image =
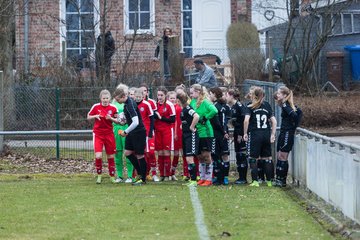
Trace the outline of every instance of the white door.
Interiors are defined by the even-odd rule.
[[[193,27],[193,55],[202,54],[208,54],[206,53],[214,54],[220,57],[223,63],[228,61],[227,53],[226,36],[227,29],[231,22],[231,7],[230,0],[192,0],[193,7],[192,11]]]

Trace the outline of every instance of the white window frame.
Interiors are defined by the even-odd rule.
[[[149,0],[150,6],[150,20],[149,18],[150,24],[150,29],[139,29],[135,32],[138,34],[150,34],[154,36],[155,36],[155,0]],[[130,29],[129,28],[129,9],[128,11],[129,5],[129,1],[132,1],[130,0],[123,0],[124,5],[124,33],[125,35],[134,34],[134,30]]]
[[[355,31],[354,16],[355,15],[356,15],[360,16],[360,12],[359,10],[356,10],[352,11],[345,11],[338,14],[331,14],[332,26],[335,26],[334,24],[340,24],[341,32],[339,33],[335,33],[334,31],[335,27],[332,30],[332,36],[346,35],[351,34],[356,34],[360,33],[360,29],[359,31]],[[344,19],[344,15],[350,15],[351,25],[351,32],[345,32]],[[340,17],[340,21],[335,23],[335,15],[339,15]]]
[[[67,34],[66,25],[66,0],[59,0],[59,15],[61,20],[59,25],[60,39],[60,54],[67,50],[62,48],[67,46],[62,43],[66,42],[66,32]],[[100,26],[99,28],[100,22],[100,15],[99,0],[93,0],[94,2],[94,25],[95,27],[94,32],[95,36],[94,43],[94,49],[96,46],[96,41],[97,37],[100,33]],[[64,61],[61,57],[61,64]]]

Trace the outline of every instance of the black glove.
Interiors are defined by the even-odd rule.
[[[207,121],[208,120],[204,117],[202,117],[199,121],[199,123],[205,125]]]

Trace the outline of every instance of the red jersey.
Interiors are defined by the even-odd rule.
[[[156,101],[150,98],[147,98],[146,101],[149,102],[152,108],[153,112],[157,110],[157,105]]]
[[[139,103],[136,104],[138,104],[138,108],[142,118],[144,126],[145,126],[146,130],[146,133],[148,137],[148,135],[150,128],[150,116],[153,116],[153,111],[151,106],[149,102],[145,100],[143,100]]]
[[[95,103],[87,114],[91,116],[96,115],[101,115],[100,120],[96,119],[95,120],[94,126],[93,128],[93,132],[98,135],[104,135],[113,134],[113,126],[111,121],[106,119],[104,116],[109,115],[114,118],[117,113],[117,109],[115,105],[111,104],[107,106],[102,106],[101,102],[96,104]]]
[[[158,101],[157,104],[157,111],[160,115],[161,117],[170,118],[170,116],[175,116],[176,114],[174,105],[169,101],[167,100],[162,104],[161,105]],[[155,129],[158,130],[165,129],[170,127],[171,128],[173,127],[173,123],[169,123],[156,119],[155,122]]]
[[[176,131],[178,134],[181,130],[181,128],[182,122],[180,117],[181,117],[182,108],[177,104],[174,104],[176,116],[176,119],[174,125],[174,130],[176,126]]]

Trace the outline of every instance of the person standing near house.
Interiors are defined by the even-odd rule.
[[[275,186],[282,187],[286,187],[286,180],[289,166],[288,163],[288,156],[294,144],[295,131],[299,124],[302,116],[302,111],[294,104],[293,97],[293,93],[290,89],[285,86],[281,86],[276,93],[275,100],[282,109],[281,118],[280,135],[279,133],[277,144],[277,158],[276,171]]]
[[[157,91],[157,110],[155,113],[155,149],[158,153],[158,160],[160,175],[162,181],[166,181],[170,180],[171,172],[171,157],[170,155],[174,148],[174,132],[173,125],[175,122],[175,118],[176,114],[174,106],[170,101],[166,100],[167,89],[161,85]]]
[[[199,115],[200,119],[196,126],[199,136],[199,145],[198,158],[200,163],[199,166],[200,179],[198,182],[198,186],[211,186],[212,184],[213,167],[211,155],[213,144],[214,132],[209,119],[211,119],[219,112],[216,108],[206,97],[206,89],[199,84],[193,84],[190,89],[190,96],[192,99],[190,105],[196,112]]]
[[[252,182],[249,186],[259,187],[257,159],[261,158],[265,160],[264,169],[268,186],[272,186],[272,181],[274,177],[274,165],[272,160],[271,145],[275,140],[276,125],[277,123],[272,110],[270,104],[264,100],[265,95],[264,90],[260,87],[251,87],[249,94],[251,101],[247,107],[247,111],[244,120],[244,133],[243,138],[247,143],[248,156],[251,172]]]
[[[206,64],[204,63],[202,59],[195,59],[194,62],[195,67],[199,74],[195,81],[196,81],[196,83],[201,85],[209,89],[215,87],[219,86],[218,85],[214,72],[214,70]]]
[[[169,78],[170,73],[169,56],[168,52],[169,38],[172,34],[172,30],[170,27],[166,27],[163,31],[163,35],[157,46],[155,50],[155,59],[158,59],[160,54],[160,44],[164,45],[163,46],[163,53],[164,67],[164,71],[165,79]]]
[[[113,95],[115,100],[120,103],[124,103],[124,113],[128,127],[128,128],[123,131],[121,129],[118,134],[125,137],[125,155],[130,161],[139,175],[133,185],[141,185],[146,183],[146,162],[144,156],[144,152],[146,140],[146,130],[142,121],[141,115],[134,100],[128,96],[128,86],[123,84],[119,84],[115,90]]]
[[[95,156],[95,166],[97,173],[97,178],[96,183],[99,184],[102,182],[102,154],[104,146],[107,156],[109,173],[111,182],[115,183],[115,168],[114,155],[116,152],[116,148],[115,139],[113,131],[113,127],[112,123],[117,121],[117,108],[112,104],[110,104],[111,96],[110,92],[105,89],[100,92],[100,103],[94,104],[91,108],[87,115],[87,120],[95,120],[93,130],[93,141]]]
[[[112,35],[110,31],[107,31],[104,35],[100,34],[97,39],[96,46],[95,54],[96,60],[96,74],[97,78],[101,77],[100,74],[104,74],[105,78],[105,79],[110,80],[111,60],[115,52],[115,42]]]

